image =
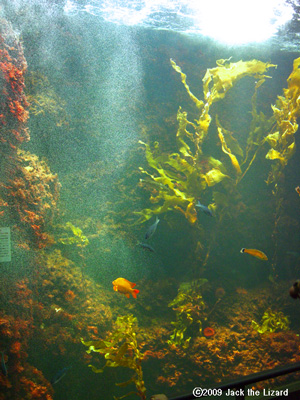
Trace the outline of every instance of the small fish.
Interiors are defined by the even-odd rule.
[[[6,365],[4,357],[4,352],[6,351],[1,351],[2,355],[1,360],[1,370],[3,374],[3,375],[7,376],[7,374],[8,374]]]
[[[259,250],[255,249],[249,249],[243,248],[239,251],[242,253],[246,253],[251,255],[262,260],[268,260],[268,256],[267,258],[266,254]]]
[[[300,186],[297,186],[295,189],[295,190],[299,195],[300,197]]]
[[[51,380],[51,384],[54,385],[56,384],[67,374],[68,370],[72,368],[72,364],[71,366],[66,367],[60,370],[55,374]]]
[[[138,241],[137,245],[142,248],[150,251],[151,252],[155,252],[154,248],[151,246],[145,243],[139,242]]]
[[[295,299],[300,298],[300,280],[295,281],[294,283],[289,290],[289,293],[291,297]]]
[[[199,199],[197,203],[195,206],[200,208],[201,211],[207,215],[213,217],[213,214],[211,210],[206,206],[200,203]]]
[[[148,229],[145,235],[145,239],[147,240],[151,238],[155,232],[158,224],[160,221],[156,215],[156,219],[155,221]]]
[[[138,297],[135,295],[140,291],[136,289],[132,289],[136,286],[136,284],[131,282],[124,278],[118,278],[112,282],[114,290],[119,292],[123,294],[128,298],[130,298],[130,295],[131,293],[134,298]]]

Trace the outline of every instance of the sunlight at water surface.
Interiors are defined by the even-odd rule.
[[[149,27],[203,35],[227,44],[244,44],[252,42],[261,42],[267,40],[278,32],[293,16],[293,7],[282,0],[266,0],[262,2],[258,0],[249,1],[229,0],[225,1],[219,0],[206,1],[202,0],[171,0],[119,1],[110,0],[102,1],[90,1],[85,6],[80,6],[71,0],[68,0],[64,9],[67,14],[75,14],[83,12],[102,17],[106,20],[121,25]]]

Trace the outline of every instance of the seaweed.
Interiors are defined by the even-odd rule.
[[[154,215],[175,211],[181,212],[190,224],[196,224],[198,217],[195,206],[203,198],[216,219],[217,225],[210,239],[205,235],[200,223],[196,225],[201,242],[206,240],[208,247],[202,259],[204,267],[207,263],[211,250],[217,239],[217,235],[225,231],[221,223],[229,218],[235,218],[247,208],[238,190],[242,181],[258,158],[262,162],[268,159],[271,163],[266,183],[273,184],[272,190],[276,207],[273,237],[275,250],[272,261],[272,279],[276,276],[275,271],[278,234],[277,226],[280,219],[283,199],[281,185],[284,169],[295,152],[295,134],[298,128],[297,118],[300,114],[300,104],[299,100],[300,90],[300,57],[294,60],[292,72],[287,80],[287,87],[277,99],[276,104],[271,106],[270,116],[257,109],[258,93],[266,79],[271,77],[265,75],[268,69],[276,67],[276,65],[257,60],[232,62],[228,60],[217,60],[217,67],[207,69],[203,81],[203,100],[197,98],[192,92],[187,82],[187,76],[172,59],[171,66],[180,76],[186,91],[196,108],[194,121],[190,120],[186,111],[179,107],[177,114],[178,126],[176,136],[176,145],[179,152],[167,153],[162,152],[157,141],[153,145],[139,141],[144,147],[147,162],[152,171],[140,167],[140,172],[147,176],[140,180],[140,185],[151,191],[150,202],[154,205],[135,212],[139,217],[135,224],[143,223]],[[211,114],[215,102],[224,101],[227,94],[237,82],[246,77],[255,78],[254,91],[251,99],[252,117],[249,128],[246,128],[247,138],[242,142],[235,133],[228,130],[229,122],[221,120],[217,114]],[[224,155],[216,159],[213,152],[219,150],[213,147],[206,147],[213,150],[209,155],[203,144],[208,136],[215,135],[216,130],[218,139],[215,146],[220,145]],[[216,124],[210,124],[214,120]]]
[[[141,172],[147,176],[141,181],[142,185],[152,187],[153,180],[157,185],[149,200],[156,207],[134,212],[140,217],[136,223],[142,223],[154,215],[173,210],[180,211],[192,225],[197,221],[197,214],[195,208],[196,200],[202,196],[206,189],[223,182],[227,192],[227,197],[232,197],[232,192],[248,170],[256,156],[246,165],[243,172],[238,158],[242,158],[244,153],[238,142],[229,131],[222,126],[217,115],[216,120],[220,142],[224,153],[229,157],[231,166],[226,166],[226,160],[223,162],[203,153],[202,145],[207,136],[212,119],[209,113],[212,104],[224,98],[227,92],[241,79],[246,76],[251,76],[258,80],[255,86],[255,94],[253,98],[253,118],[259,121],[255,108],[257,90],[268,76],[264,73],[275,65],[257,60],[232,62],[228,60],[217,60],[217,67],[207,70],[203,80],[203,100],[198,99],[191,91],[186,81],[186,76],[175,62],[171,59],[171,64],[174,70],[180,74],[182,82],[189,96],[196,106],[197,112],[197,117],[193,122],[188,120],[187,113],[179,107],[177,114],[178,127],[176,135],[176,142],[179,153],[163,154],[160,149],[158,141],[154,143],[154,148],[143,142],[138,142],[145,147],[146,159],[150,167],[155,171],[155,175],[140,167]],[[251,139],[248,146],[243,164],[247,162],[248,154],[252,149],[253,140],[257,140],[260,147],[265,143],[253,128],[250,135]],[[208,206],[215,211],[219,208],[217,193],[214,202]],[[225,205],[224,200],[222,209]]]
[[[51,115],[54,119],[57,127],[66,126],[68,125],[69,116],[67,115],[66,108],[66,103],[63,99],[59,97],[50,83],[48,78],[44,75],[38,71],[31,71],[26,78],[26,84],[27,98],[29,102],[29,107],[30,113],[36,116],[41,115],[44,117],[46,114],[49,118]]]
[[[300,114],[300,104],[299,100],[300,90],[300,58],[296,58],[293,63],[293,70],[287,80],[288,88],[283,90],[283,96],[278,96],[276,106],[272,105],[273,114],[276,121],[275,129],[272,130],[265,138],[271,148],[266,155],[267,159],[275,161],[272,165],[268,178],[267,183],[277,183],[282,173],[283,168],[286,166],[289,160],[293,155],[295,151],[295,140],[294,135],[298,129],[297,118]]]
[[[89,243],[89,242],[88,238],[84,235],[83,234],[81,229],[77,227],[75,227],[72,223],[68,222],[67,222],[65,226],[63,226],[63,229],[67,230],[71,230],[73,234],[73,236],[68,236],[63,238],[59,238],[58,241],[63,244],[66,245],[77,244],[75,245],[81,248],[82,248],[86,247]]]
[[[104,367],[99,369],[92,365],[89,365],[94,373],[102,373],[105,367],[125,367],[135,371],[129,381],[115,384],[122,387],[134,382],[137,392],[131,392],[117,399],[121,399],[132,394],[137,394],[142,400],[146,400],[146,389],[144,383],[141,363],[143,359],[143,355],[139,348],[137,337],[138,326],[137,325],[137,318],[133,317],[133,315],[125,315],[117,318],[114,331],[103,340],[91,341],[86,342],[81,338],[81,342],[88,347],[87,353],[96,352],[103,354],[106,360]]]
[[[269,310],[266,310],[261,320],[261,324],[256,323],[253,319],[252,322],[252,327],[258,332],[262,334],[263,333],[269,333],[281,331],[285,331],[289,329],[290,322],[288,317],[283,314],[282,312],[278,311],[272,311],[271,309],[267,309]]]
[[[171,346],[181,346],[184,350],[188,347],[192,336],[186,337],[186,334],[189,327],[198,324],[197,330],[201,335],[202,329],[202,323],[201,318],[205,319],[205,305],[202,297],[199,293],[199,287],[207,283],[207,279],[200,279],[191,283],[182,283],[179,288],[177,296],[168,304],[176,313],[176,322],[171,322],[174,327],[173,333],[171,334],[170,339],[166,342]]]
[[[79,265],[81,270],[82,280],[82,284],[84,288],[84,289],[86,293],[86,280],[85,276],[84,271],[86,267],[85,258],[85,248],[88,244],[89,246],[89,241],[87,237],[83,234],[82,230],[78,227],[74,226],[71,222],[67,222],[62,228],[65,230],[71,230],[73,234],[73,236],[69,236],[57,239],[59,240],[57,241],[65,245],[77,245],[75,246],[79,248],[78,254],[80,258]]]

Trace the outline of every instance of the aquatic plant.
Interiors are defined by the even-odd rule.
[[[188,120],[187,113],[180,106],[177,114],[178,128],[175,140],[179,153],[163,154],[159,147],[159,143],[155,142],[152,149],[149,144],[139,141],[145,148],[146,157],[148,164],[155,171],[155,175],[141,168],[139,169],[146,177],[140,181],[142,185],[154,189],[150,198],[150,203],[157,204],[153,209],[147,208],[135,213],[140,216],[138,223],[142,223],[157,214],[172,210],[181,211],[191,224],[197,222],[197,214],[195,208],[196,201],[208,187],[213,187],[224,180],[228,180],[232,183],[228,185],[232,202],[232,186],[241,180],[254,160],[250,160],[243,173],[238,158],[243,156],[243,151],[234,136],[221,125],[220,121],[216,118],[218,133],[223,152],[229,157],[230,165],[215,158],[204,154],[202,148],[203,143],[207,136],[212,118],[209,113],[212,104],[224,98],[227,92],[234,86],[237,81],[246,76],[253,76],[258,82],[255,88],[255,92],[266,78],[265,72],[276,65],[255,60],[232,63],[228,60],[218,60],[216,68],[208,69],[203,79],[203,94],[204,100],[200,100],[191,92],[186,80],[186,76],[175,62],[171,59],[171,64],[175,71],[179,73],[183,84],[189,96],[196,106],[197,112],[197,118],[192,122]],[[213,212],[218,207],[224,206],[224,195],[214,192],[214,203],[210,203],[209,207]],[[247,157],[250,150],[248,148]]]
[[[278,311],[272,311],[271,309],[267,309],[261,319],[261,324],[256,323],[253,319],[252,322],[252,328],[254,329],[258,332],[262,334],[262,333],[284,331],[289,329],[290,322],[288,317],[283,314],[282,312]]]
[[[54,89],[51,85],[48,78],[44,75],[37,71],[30,71],[26,78],[26,86],[27,98],[30,104],[29,107],[30,113],[36,116],[41,115],[53,116],[55,120],[56,126],[68,125],[68,118],[67,114],[65,110],[66,102],[61,98],[57,94]]]
[[[271,105],[272,115],[266,115],[257,108],[257,95],[267,77],[266,70],[277,66],[257,60],[232,62],[228,60],[217,60],[217,67],[208,69],[203,79],[203,100],[198,99],[190,90],[186,76],[175,62],[171,60],[172,67],[179,75],[188,95],[196,107],[194,121],[189,120],[187,114],[180,106],[177,113],[178,128],[176,135],[177,152],[163,153],[157,141],[153,145],[140,141],[144,148],[147,162],[151,170],[140,167],[140,171],[145,177],[141,179],[139,185],[150,191],[150,202],[152,206],[135,212],[139,217],[136,223],[142,223],[154,215],[179,210],[191,224],[195,224],[198,218],[195,206],[199,199],[210,198],[208,207],[216,219],[217,227],[210,236],[202,231],[200,223],[197,224],[199,242],[201,246],[201,265],[206,266],[213,247],[217,241],[217,235],[224,233],[223,221],[229,218],[235,218],[244,211],[246,207],[238,190],[240,184],[257,159],[271,161],[270,170],[266,183],[273,185],[272,193],[275,197],[274,230],[272,234],[274,249],[271,264],[272,269],[270,279],[276,279],[275,269],[277,262],[278,223],[281,217],[283,197],[280,182],[285,167],[295,151],[295,142],[294,135],[298,128],[297,118],[300,114],[300,103],[298,99],[300,92],[300,81],[299,72],[300,58],[294,60],[293,70],[287,81],[288,88],[283,90],[283,95],[278,97],[275,105]],[[216,114],[212,114],[214,103],[223,100],[236,83],[246,77],[255,77],[254,92],[251,99],[251,111],[252,119],[248,128],[246,142],[240,143],[236,135],[227,128],[229,124]],[[223,154],[219,160],[203,151],[203,143],[215,129]],[[214,118],[215,125],[210,124]]]
[[[39,248],[43,248],[48,244],[53,242],[53,240],[46,231],[45,225],[51,221],[57,208],[57,203],[59,195],[60,184],[56,174],[52,174],[49,167],[45,161],[41,161],[37,156],[28,152],[18,149],[15,161],[14,169],[10,178],[5,186],[5,199],[12,215],[20,221],[23,228],[27,233],[31,241],[36,243]],[[32,241],[32,233],[34,240]]]
[[[88,347],[87,353],[96,352],[103,354],[106,360],[106,362],[103,368],[99,369],[92,365],[89,365],[94,373],[102,373],[105,367],[125,367],[134,371],[134,373],[130,380],[126,382],[115,384],[118,386],[126,386],[131,383],[135,384],[137,392],[133,391],[118,399],[123,398],[132,394],[137,394],[142,400],[146,400],[146,389],[144,383],[141,363],[143,359],[143,355],[139,349],[137,338],[137,330],[138,332],[137,319],[132,315],[125,315],[127,316],[118,317],[115,323],[113,332],[107,336],[104,340],[90,341],[85,341],[81,338],[81,342]]]
[[[67,230],[71,230],[73,234],[73,236],[69,236],[61,238],[58,239],[59,242],[65,245],[74,245],[74,244],[79,248],[79,252],[78,253],[80,258],[79,265],[81,270],[81,274],[82,284],[86,291],[86,282],[84,274],[84,270],[86,267],[84,251],[86,246],[90,243],[87,237],[85,236],[80,228],[75,226],[72,223],[68,222],[63,226],[62,225],[62,229]]]
[[[295,152],[295,140],[294,135],[298,129],[297,118],[300,114],[300,104],[298,99],[300,94],[300,58],[296,58],[293,63],[293,70],[287,80],[288,88],[283,90],[283,96],[278,96],[277,101],[275,106],[272,105],[272,108],[276,122],[275,126],[273,129],[265,138],[271,148],[265,157],[270,160],[274,160],[268,178],[267,183],[277,183],[283,169],[287,164],[289,160]]]
[[[89,239],[85,236],[80,228],[76,227],[72,224],[72,223],[68,222],[62,228],[66,230],[71,230],[73,234],[73,236],[69,237],[59,238],[58,241],[63,244],[67,245],[76,244],[76,246],[83,248],[89,244]]]
[[[300,104],[298,99],[300,94],[300,58],[296,58],[293,63],[293,70],[287,80],[288,87],[283,90],[283,95],[277,97],[276,105],[272,105],[273,115],[275,121],[272,128],[266,136],[265,141],[269,144],[270,148],[265,157],[272,162],[271,169],[268,176],[267,184],[273,184],[273,188],[272,192],[275,197],[276,207],[274,215],[274,228],[272,235],[274,246],[274,252],[272,262],[272,270],[269,279],[274,282],[277,275],[275,271],[275,267],[277,263],[278,249],[278,241],[281,236],[278,227],[283,212],[282,207],[284,197],[281,183],[283,176],[283,171],[288,162],[295,152],[296,148],[294,136],[298,129],[297,118],[300,114]]]
[[[189,283],[184,283],[179,287],[177,296],[168,305],[168,307],[172,307],[176,314],[176,321],[171,322],[174,327],[173,333],[171,334],[170,339],[166,342],[171,346],[180,346],[185,349],[189,346],[189,344],[192,336],[186,337],[186,332],[193,323],[200,325],[196,328],[200,334],[202,330],[202,323],[201,318],[203,319],[205,315],[204,311],[205,305],[202,297],[198,290],[195,290],[195,282]],[[205,279],[197,280],[198,287],[207,282],[206,278]]]

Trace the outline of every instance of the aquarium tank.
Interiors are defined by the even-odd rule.
[[[0,400],[99,400],[120,399],[165,400],[195,394],[194,387],[211,388],[236,379],[300,362],[300,162],[298,125],[300,114],[300,8],[297,0],[209,0],[0,0],[0,380]],[[250,387],[257,398],[266,398],[300,389],[300,371],[283,376],[253,383]],[[212,398],[235,398],[233,393],[210,392]]]

